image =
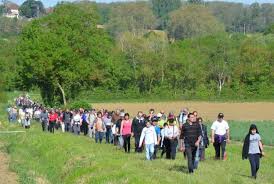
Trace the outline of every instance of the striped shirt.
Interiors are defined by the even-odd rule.
[[[183,124],[181,133],[180,138],[180,139],[184,139],[184,140],[185,145],[189,145],[189,146],[193,147],[195,146],[195,142],[199,139],[197,138],[202,135],[201,129],[199,124],[198,123],[194,123],[191,125],[188,123],[184,123],[186,124]]]

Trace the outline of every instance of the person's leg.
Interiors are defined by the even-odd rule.
[[[260,154],[256,154],[255,157],[256,169],[255,178],[257,178],[257,173],[259,169],[260,165]]]
[[[154,159],[153,158],[153,156],[155,149],[154,151],[155,145],[154,144],[150,144],[150,160]]]
[[[104,132],[99,132],[99,139],[100,145],[102,143],[104,135]]]
[[[127,152],[127,140],[125,135],[121,136],[123,137],[124,144],[123,145],[125,152]]]
[[[130,143],[131,135],[129,135],[127,136],[128,148],[128,153],[130,153]]]
[[[139,152],[140,148],[139,150],[139,146],[140,136],[136,135],[134,135],[135,143],[135,152]]]
[[[215,149],[215,159],[220,159],[220,143],[216,142],[215,141],[213,145]]]
[[[255,156],[256,158],[255,154],[249,154],[249,158],[251,169],[251,176],[255,178],[256,176],[256,160]]]
[[[150,160],[150,144],[145,144],[146,152],[146,159],[149,160]]]
[[[223,141],[220,146],[221,146],[222,154],[221,159],[223,160],[225,156],[226,146],[226,141]]]
[[[193,168],[196,169],[198,168],[199,160],[200,157],[196,158],[196,156],[200,156],[196,154],[199,154],[199,149],[196,148],[198,147],[193,147],[192,150],[192,158]]]
[[[193,173],[193,168],[192,155],[192,151],[191,147],[187,146],[185,149],[186,155],[188,162],[188,167],[189,173]]]
[[[106,135],[106,143],[110,143],[110,133],[111,129],[109,128],[107,128]]]
[[[170,159],[171,157],[171,149],[170,140],[168,139],[166,139],[166,159]]]
[[[95,142],[98,143],[99,136],[99,132],[97,130],[95,133]]]
[[[200,160],[203,161],[205,160],[205,148],[203,147],[204,148],[200,148]]]
[[[175,141],[172,141],[172,145],[171,150],[172,148],[171,153],[171,157],[174,161],[176,157],[177,147],[178,143],[177,140],[173,140]]]

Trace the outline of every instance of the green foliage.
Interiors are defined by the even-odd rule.
[[[88,110],[92,108],[91,104],[90,104],[86,101],[81,100],[83,101],[76,100],[78,101],[74,101],[67,106],[71,109],[78,109],[83,108],[84,109],[88,109]]]
[[[31,0],[26,0],[20,7],[19,9],[20,15],[28,18],[40,17],[41,16],[46,13],[43,3],[41,1]]]
[[[224,32],[224,26],[220,23],[217,20],[210,12],[208,9],[202,6],[196,5],[188,5],[190,6],[185,6],[180,9],[175,11],[170,14],[170,22],[168,26],[168,33],[170,37],[176,39],[176,40],[194,37],[204,36],[209,35],[213,35],[220,32]]]
[[[179,0],[151,0],[152,6],[153,11],[156,16],[157,17],[159,22],[158,23],[158,28],[162,30],[165,30],[167,27],[168,21],[169,19],[168,14],[173,11],[180,8],[181,6],[181,1]]]
[[[97,13],[92,3],[78,5],[70,4],[64,4],[58,5],[53,13],[48,16],[32,21],[29,25],[25,27],[20,37],[18,49],[19,63],[21,68],[20,73],[21,82],[27,89],[36,84],[40,89],[44,102],[49,105],[54,105],[63,101],[61,91],[63,90],[67,99],[73,99],[78,93],[82,86],[92,86],[101,85],[107,72],[104,68],[107,64],[108,54],[111,44],[109,37],[105,34],[103,30],[95,27],[98,21]]]
[[[206,181],[215,184],[220,183],[227,184],[234,183],[249,184],[254,182],[248,176],[250,173],[250,165],[248,161],[242,161],[241,154],[242,144],[237,143],[227,144],[227,150],[228,160],[224,162],[214,161],[214,148],[211,144],[206,151],[206,161],[199,163],[199,167],[192,176],[187,173],[187,163],[182,154],[178,152],[175,162],[164,159],[157,159],[151,162],[145,161],[145,153],[139,154],[125,154],[123,150],[118,150],[111,145],[105,144],[97,144],[88,137],[71,135],[71,133],[65,133],[57,132],[53,135],[48,133],[43,133],[39,124],[33,123],[31,129],[25,133],[9,135],[0,135],[0,140],[5,143],[5,147],[11,159],[10,166],[19,176],[19,182],[24,183],[34,183],[37,181],[42,181],[46,183],[78,183],[82,182],[87,183],[110,183],[117,184],[125,182],[139,184],[149,183],[153,184],[176,183],[179,181],[183,183],[193,183],[202,184]],[[264,151],[267,156],[261,160],[261,167],[256,182],[261,183],[270,184],[273,177],[273,168],[274,160],[272,156],[274,153],[274,149],[266,146]],[[239,136],[243,139],[248,130],[246,128]],[[273,133],[273,122],[269,122],[270,126]],[[18,127],[8,128],[11,130],[21,129]],[[150,177],[147,177],[147,173],[154,177],[152,181]],[[263,129],[260,134],[265,140]],[[268,137],[274,137],[270,133]],[[262,127],[258,124],[260,131]],[[241,124],[241,121],[236,124]]]
[[[274,34],[274,24],[270,26],[265,30],[264,34],[266,35],[267,34]]]
[[[151,10],[147,5],[145,2],[137,2],[135,3],[124,3],[118,4],[111,9],[110,18],[106,26],[108,31],[112,36],[117,37],[121,33],[128,31],[136,33],[136,34],[141,33],[148,29],[154,29],[156,20]]]

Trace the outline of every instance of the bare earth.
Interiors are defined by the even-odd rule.
[[[19,183],[17,181],[17,175],[9,170],[9,167],[8,156],[0,150],[0,184],[15,184]],[[0,147],[2,146],[0,141]]]
[[[167,113],[172,111],[177,115],[182,108],[187,107],[192,111],[198,111],[199,115],[205,120],[214,120],[219,112],[223,112],[225,116],[225,119],[230,120],[274,120],[274,103],[261,102],[253,103],[224,103],[202,102],[193,102],[189,101],[185,102],[181,101],[182,102],[165,102],[133,103],[96,103],[92,105],[97,109],[101,109],[114,110],[118,108],[122,108],[126,110],[125,111],[130,113],[131,117],[136,115],[138,110],[140,110],[147,114],[150,108],[154,108],[156,112],[163,110]]]

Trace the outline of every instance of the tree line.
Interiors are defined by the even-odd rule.
[[[1,78],[4,82],[6,90],[22,89],[29,90],[34,88],[40,90],[45,104],[54,105],[67,102],[88,94],[95,94],[103,98],[115,95],[132,98],[152,97],[171,99],[231,99],[235,100],[252,99],[272,99],[274,95],[274,59],[274,30],[270,21],[260,30],[246,27],[244,32],[231,29],[228,29],[228,23],[220,19],[212,9],[212,4],[219,6],[223,4],[239,6],[239,4],[227,3],[204,3],[200,1],[189,2],[185,4],[175,0],[153,0],[146,2],[99,4],[87,2],[67,3],[58,4],[52,13],[25,23],[17,34],[0,37],[0,52]],[[219,12],[229,11],[226,8],[218,7]],[[228,17],[222,17],[228,21]]]

